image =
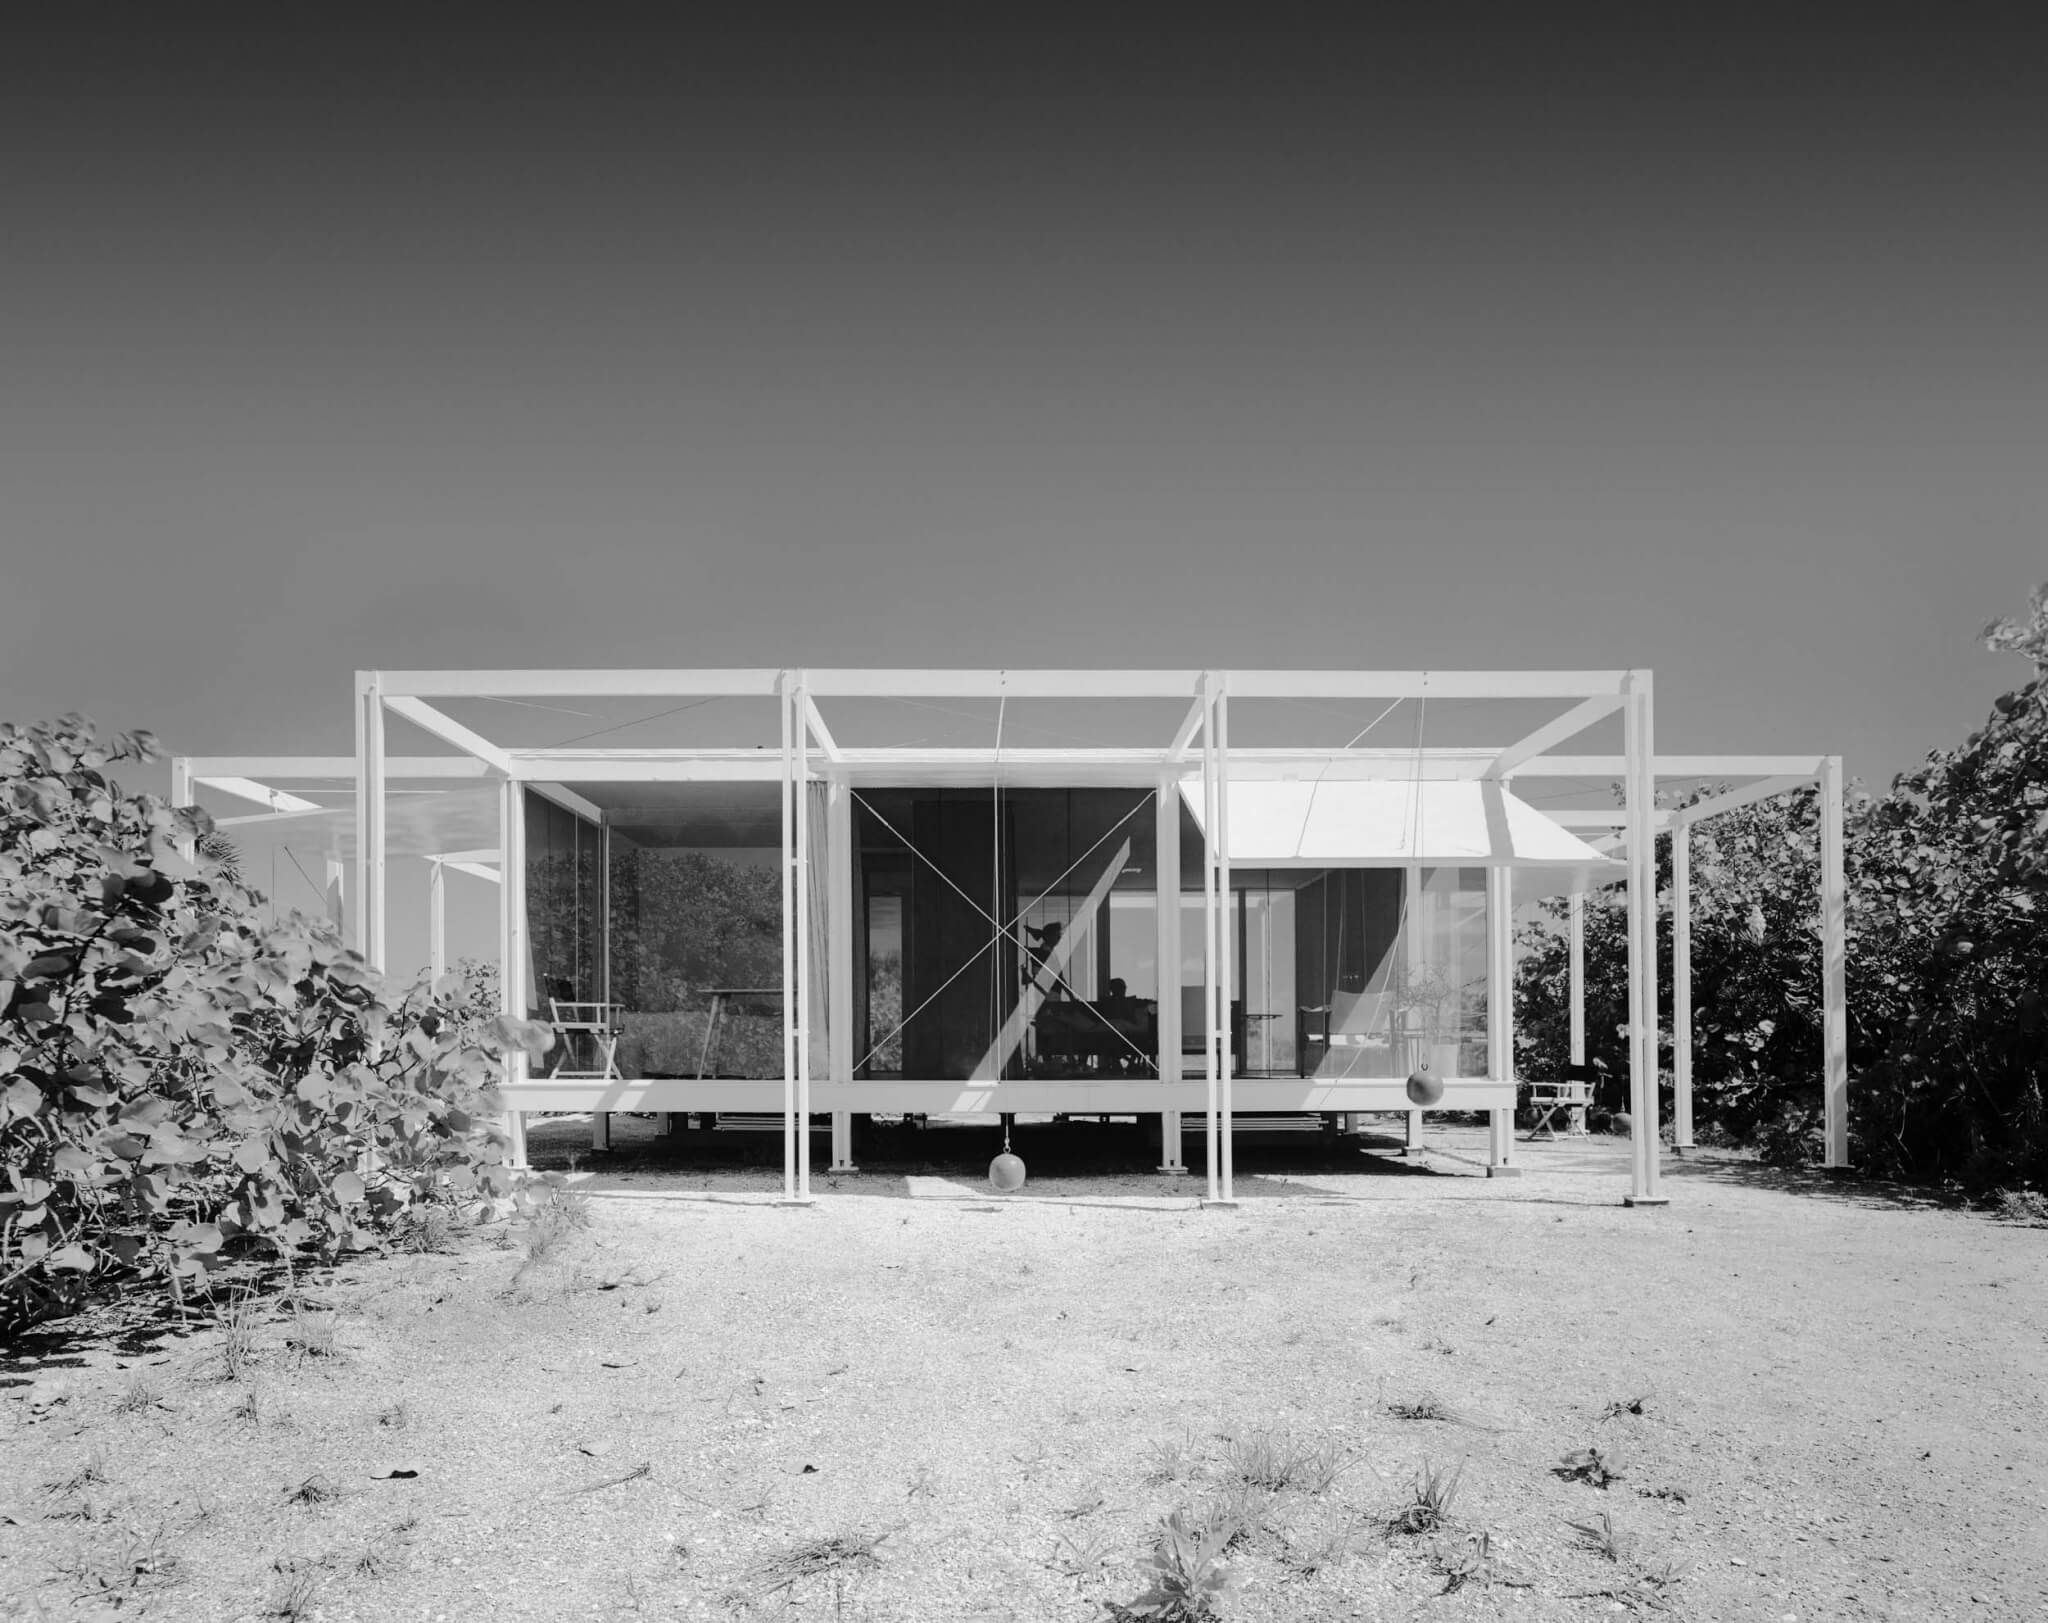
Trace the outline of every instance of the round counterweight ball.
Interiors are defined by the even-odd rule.
[[[1026,1178],[1025,1164],[1020,1158],[1006,1150],[992,1160],[989,1170],[989,1180],[994,1189],[1000,1192],[1014,1192],[1022,1187]]]
[[[1443,1081],[1425,1065],[1419,1066],[1410,1073],[1406,1080],[1406,1094],[1412,1105],[1419,1107],[1433,1106],[1441,1101],[1444,1091]]]

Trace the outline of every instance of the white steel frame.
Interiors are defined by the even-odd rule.
[[[1690,897],[1683,829],[1717,812],[1817,780],[1822,790],[1825,1077],[1829,1164],[1846,1165],[1846,1025],[1842,1004],[1841,774],[1839,757],[1655,756],[1649,671],[1447,672],[762,669],[358,672],[354,758],[221,758],[173,762],[175,800],[202,784],[264,804],[266,822],[320,809],[263,781],[310,777],[352,780],[357,814],[355,941],[372,964],[384,964],[384,794],[394,778],[495,780],[500,790],[500,848],[430,857],[435,882],[445,865],[500,878],[500,947],[504,1012],[527,1010],[523,790],[527,786],[603,825],[602,813],[573,790],[576,782],[776,781],[782,786],[784,982],[784,1200],[810,1201],[811,1108],[821,1089],[831,1112],[833,1166],[851,1169],[849,1125],[853,1111],[1159,1113],[1163,1130],[1162,1171],[1180,1171],[1179,1118],[1189,1106],[1204,1110],[1208,1200],[1234,1204],[1233,1119],[1239,1110],[1409,1111],[1401,1080],[1235,1079],[1231,1073],[1228,790],[1232,775],[1482,779],[1620,777],[1623,807],[1545,811],[1564,827],[1615,830],[1629,863],[1631,1204],[1660,1204],[1653,836],[1672,830],[1681,895]],[[1199,1094],[1183,1079],[1179,999],[1160,997],[1158,1077],[1140,1081],[854,1082],[851,1025],[851,797],[859,785],[990,784],[997,750],[844,747],[828,728],[821,699],[1185,699],[1190,709],[1170,741],[1121,748],[999,749],[1005,786],[1111,784],[1154,789],[1161,875],[1178,872],[1178,785],[1199,770],[1204,817],[1204,1073]],[[770,697],[780,714],[780,754],[754,749],[532,749],[498,744],[445,714],[436,699]],[[1231,700],[1427,698],[1559,700],[1569,708],[1525,737],[1488,749],[1231,749]],[[1489,873],[1489,1064],[1486,1078],[1448,1079],[1441,1109],[1489,1111],[1489,1174],[1514,1174],[1511,875]],[[745,1110],[758,1108],[761,1082],[629,1080],[593,1088],[536,1082],[514,1055],[503,1079],[520,1158],[523,1110]],[[826,960],[827,1078],[812,1078],[808,941],[811,849],[808,785],[824,780],[828,937]],[[1690,1142],[1689,958],[1680,956],[1676,1115],[1680,1148]],[[1674,815],[1653,805],[1658,778],[1759,779]],[[388,757],[385,716],[394,714],[465,753],[456,757]],[[1566,756],[1549,751],[1617,710],[1625,719],[1622,755]],[[1178,901],[1156,909],[1160,964],[1179,962]],[[1573,1059],[1583,1062],[1582,936],[1574,927]]]

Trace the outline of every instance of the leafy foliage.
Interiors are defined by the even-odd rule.
[[[0,1237],[0,1328],[70,1306],[92,1278],[116,1273],[183,1281],[202,1275],[238,1240],[327,1254],[372,1244],[418,1202],[512,1199],[516,1187],[492,1087],[505,1046],[546,1047],[546,1028],[489,1014],[474,1003],[474,977],[395,994],[321,919],[262,920],[258,898],[206,854],[206,814],[121,791],[108,769],[157,754],[146,733],[101,738],[78,716],[32,727],[0,726]],[[164,846],[194,845],[200,871],[178,879],[158,865]]]
[[[2035,678],[1998,698],[1985,725],[1956,748],[1935,752],[1882,796],[1854,795],[1845,813],[1851,1162],[1878,1174],[1953,1180],[1972,1190],[2048,1186],[2048,840],[2048,585],[2034,592],[2027,616],[1986,627],[1987,644],[2031,658]],[[1769,1160],[1802,1161],[1820,1158],[1821,959],[1817,801],[1811,790],[1720,814],[1692,828],[1695,1124],[1759,1146]],[[1568,1056],[1566,948],[1561,901],[1523,932],[1518,978],[1518,1057],[1525,1075],[1552,1075]],[[1623,895],[1615,890],[1588,897],[1585,913],[1587,1055],[1625,1077],[1626,947]],[[1672,986],[1669,913],[1659,923],[1660,1046],[1669,1064]],[[1669,846],[1659,850],[1659,898],[1669,904]]]

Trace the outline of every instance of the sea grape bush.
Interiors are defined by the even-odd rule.
[[[243,1241],[326,1254],[377,1243],[406,1211],[430,1201],[513,1202],[519,1193],[491,1084],[506,1047],[545,1048],[547,1028],[488,1013],[474,972],[396,993],[320,919],[265,920],[257,897],[231,874],[204,812],[121,791],[109,768],[157,753],[148,734],[100,736],[75,715],[48,725],[0,725],[0,1330],[66,1307],[97,1277],[161,1278],[177,1289]],[[197,876],[175,878],[159,861],[173,841],[198,849]]]
[[[1881,796],[1857,795],[1845,813],[1851,1162],[1873,1172],[1953,1181],[1969,1189],[2048,1188],[2048,585],[2034,592],[2027,615],[1985,628],[1987,646],[2026,655],[2035,665],[2034,679],[1998,698],[1985,725],[1956,748],[1934,752]],[[1810,792],[1717,816],[1693,829],[1694,1070],[1697,1123],[1722,1127],[1782,1160],[1816,1159],[1819,1152],[1820,954],[1816,804]],[[1566,1058],[1566,972],[1561,903],[1524,932],[1518,974],[1518,1051],[1525,1074],[1540,1075]],[[1626,942],[1619,893],[1589,898],[1586,914],[1587,1047],[1625,1076]],[[1672,989],[1668,914],[1660,920],[1660,1043],[1670,1065]],[[1669,845],[1659,848],[1659,899],[1669,903]]]

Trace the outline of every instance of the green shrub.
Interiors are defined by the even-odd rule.
[[[177,1290],[239,1242],[264,1241],[286,1255],[375,1245],[418,1202],[457,1199],[510,1201],[517,1191],[493,1086],[506,1045],[545,1048],[545,1028],[478,1008],[476,978],[456,975],[396,996],[324,919],[264,920],[260,900],[202,846],[195,877],[175,878],[158,864],[167,844],[204,842],[212,827],[204,812],[122,792],[108,768],[158,753],[146,733],[101,739],[82,717],[0,730],[0,1306],[0,1331],[70,1307],[96,1278],[161,1279]]]

